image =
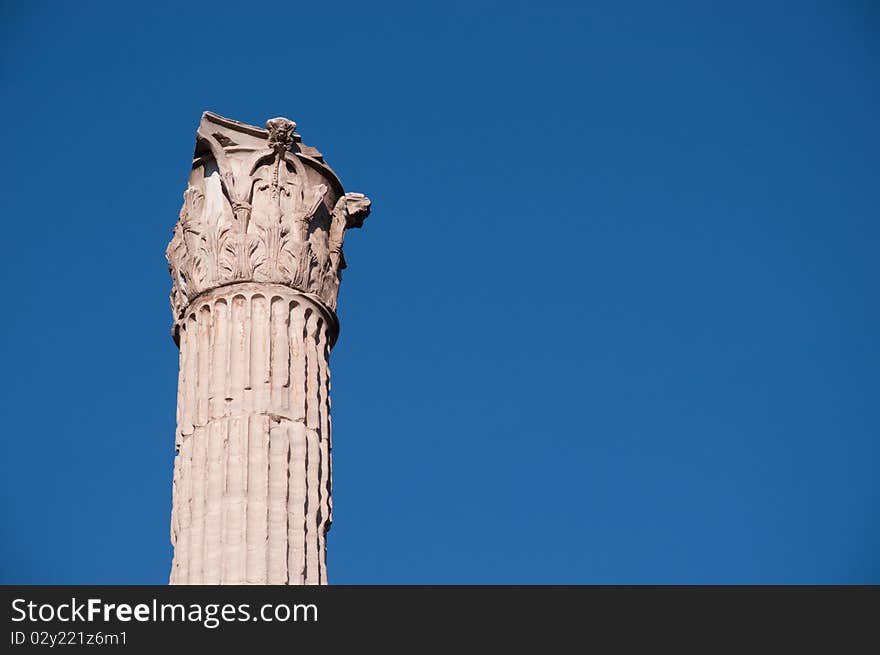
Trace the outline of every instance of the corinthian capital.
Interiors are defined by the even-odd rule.
[[[177,324],[195,298],[215,288],[239,282],[259,282],[281,284],[310,295],[331,311],[335,310],[341,270],[345,265],[342,248],[345,229],[361,226],[370,209],[370,201],[361,194],[345,193],[339,180],[317,150],[302,144],[294,122],[284,118],[271,118],[262,129],[205,112],[199,125],[191,174],[178,221],[166,253],[172,278],[171,306]]]

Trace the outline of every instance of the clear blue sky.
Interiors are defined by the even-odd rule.
[[[0,10],[3,147],[3,335],[0,583],[166,583],[170,565],[169,522],[177,373],[164,252],[181,204],[199,115],[205,109],[257,125],[277,114],[295,119],[305,142],[320,148],[350,190],[369,194],[375,210],[363,229],[345,240],[348,265],[340,299],[341,338],[332,354],[335,522],[328,539],[331,583],[880,583],[880,493],[878,489],[880,283],[880,12],[873,2],[431,2],[427,3],[185,3],[5,2]]]

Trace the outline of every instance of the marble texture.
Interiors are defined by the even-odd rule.
[[[174,551],[171,584],[326,584],[326,534],[332,521],[329,353],[339,332],[335,309],[344,258],[342,248],[345,230],[361,226],[370,210],[370,201],[361,194],[347,193],[316,149],[303,145],[292,121],[283,118],[269,119],[265,130],[206,113],[199,126],[192,171],[175,232],[166,252],[172,279],[173,335],[180,349],[171,536]]]

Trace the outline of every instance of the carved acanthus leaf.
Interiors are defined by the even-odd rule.
[[[265,131],[207,114],[199,131],[199,144],[193,170],[174,233],[166,252],[172,279],[171,302],[176,321],[182,317],[193,298],[215,287],[240,281],[252,281],[282,284],[316,296],[330,309],[335,309],[341,269],[345,267],[342,247],[345,230],[360,227],[370,210],[370,200],[361,194],[342,192],[333,172],[313,156],[313,149],[301,145],[293,122],[283,118],[269,119]]]

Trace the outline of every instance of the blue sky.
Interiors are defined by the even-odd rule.
[[[0,267],[7,293],[2,312],[3,508],[0,583],[166,583],[170,565],[169,522],[177,373],[164,252],[180,207],[200,112],[207,109],[254,125],[281,114],[296,120],[305,143],[320,148],[348,188],[373,198],[373,216],[346,240],[347,270],[340,297],[341,338],[333,352],[334,524],[328,538],[330,583],[880,583],[878,502],[880,202],[880,12],[864,2],[603,2],[281,3],[3,3],[1,41],[5,252]]]

